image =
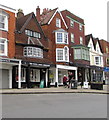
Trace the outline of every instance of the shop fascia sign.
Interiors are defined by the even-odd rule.
[[[50,65],[44,64],[33,63],[30,63],[30,65],[39,66],[43,67],[41,66],[46,67],[50,67]]]
[[[9,59],[0,59],[0,62],[11,63],[19,63],[19,61],[17,61]]]

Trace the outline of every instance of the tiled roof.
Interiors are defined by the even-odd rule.
[[[43,25],[47,24],[51,18],[58,8],[56,8],[52,10],[49,10],[46,14],[42,13],[40,17],[41,17],[41,20],[40,24]]]
[[[17,60],[18,59],[22,59],[23,61],[34,62],[41,64],[45,64],[44,63],[48,64],[52,64],[53,63],[48,60],[49,59],[43,58],[33,58],[21,56],[16,55]]]

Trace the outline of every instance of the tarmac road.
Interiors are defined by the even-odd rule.
[[[11,95],[7,94],[7,95],[4,94],[2,98],[2,112],[3,118],[107,118],[107,95],[103,94],[87,94],[81,93],[83,94],[77,93],[73,93],[67,94],[68,93],[64,94],[20,94],[14,95],[16,94]]]

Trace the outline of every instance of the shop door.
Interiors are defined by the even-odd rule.
[[[0,89],[5,88],[9,88],[9,70],[3,70],[5,69],[1,70],[0,69],[0,73],[2,76],[0,80]]]
[[[41,69],[40,76],[40,80],[43,81],[44,81],[44,87],[46,87],[46,70],[45,69]]]

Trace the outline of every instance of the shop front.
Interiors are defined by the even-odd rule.
[[[0,83],[0,89],[5,89],[12,88],[12,70],[13,66],[19,66],[20,66],[20,60],[16,59],[1,58],[0,59],[0,72],[1,76]],[[18,68],[18,74],[17,72],[18,76],[18,79],[20,79],[19,74],[19,69],[20,71],[19,67]]]
[[[68,78],[68,73],[71,72],[72,73],[75,80],[77,81],[78,80],[77,75],[77,67],[62,65],[56,65],[55,67],[51,67],[49,70],[49,75],[50,85],[58,87],[56,86],[60,86],[63,85],[63,78],[65,74]]]
[[[48,77],[48,70],[50,66],[49,64],[42,64],[30,62],[26,62],[22,61],[21,72],[21,80],[20,82],[21,86],[19,87],[24,88],[33,88],[40,87],[40,82],[43,81],[44,81],[44,87],[47,87]],[[13,88],[17,88],[19,83],[18,78],[18,66],[14,66],[13,69]]]

